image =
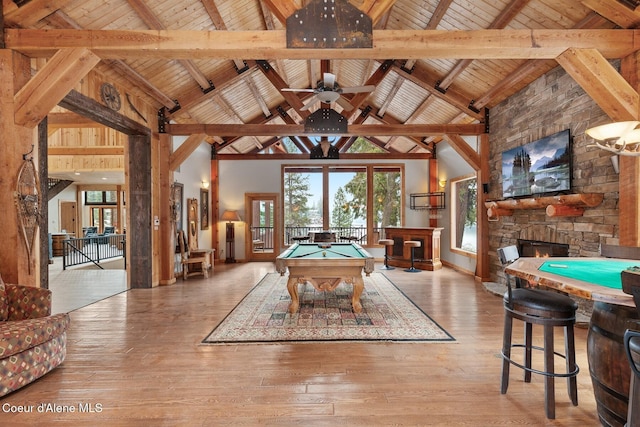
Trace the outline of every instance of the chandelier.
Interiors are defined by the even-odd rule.
[[[640,123],[639,121],[627,121],[623,122],[616,122],[595,127],[586,130],[586,134],[595,140],[595,143],[587,146],[591,147],[597,147],[614,153],[619,155],[634,156],[640,156],[640,129],[635,129]]]

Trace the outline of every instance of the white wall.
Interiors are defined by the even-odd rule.
[[[211,183],[210,173],[211,169],[211,147],[207,142],[203,142],[180,166],[178,171],[174,172],[174,181],[184,185],[183,204],[182,214],[183,222],[183,227],[186,227],[187,212],[186,207],[186,200],[190,198],[196,198],[198,201],[198,208],[201,209],[200,196],[200,190],[202,186],[202,180]],[[212,226],[216,226],[215,218],[211,218],[214,214],[211,209],[211,189],[209,189],[209,198],[208,202],[209,208],[209,228],[206,230],[200,230],[200,215],[198,215],[198,246],[201,248],[212,248]],[[184,141],[187,137],[173,137],[173,150],[175,151]]]
[[[219,189],[220,193],[219,210],[218,216],[227,209],[237,210],[244,221],[246,217],[244,202],[245,193],[258,193],[262,192],[275,193],[281,193],[281,165],[308,164],[318,165],[317,161],[303,160],[298,161],[286,160],[221,160],[219,166]],[[375,160],[375,163],[405,163],[405,196],[404,204],[406,225],[420,227],[428,226],[428,217],[425,211],[409,210],[409,194],[427,192],[428,175],[428,160],[416,160],[400,161],[396,160],[382,161]],[[245,223],[236,224],[235,233],[235,255],[237,259],[243,259],[245,251]],[[220,242],[225,242],[225,223],[218,220],[218,229]],[[382,257],[384,253],[382,248],[371,248],[370,253],[376,257]],[[346,164],[346,160],[323,160],[323,164]],[[227,255],[222,253],[223,247],[220,248],[219,258],[223,258]],[[354,164],[359,162],[348,162]]]
[[[441,237],[441,259],[466,271],[474,272],[476,267],[476,259],[455,253],[450,251],[451,245],[451,183],[451,179],[476,173],[473,169],[445,140],[437,144],[437,153],[439,173],[439,178],[448,180],[445,187],[446,199],[446,208],[442,213],[442,218],[438,220],[439,225],[444,228]],[[465,137],[465,140],[476,150],[476,137]]]
[[[60,203],[66,201],[76,202],[76,190],[77,186],[72,184],[48,202],[48,227],[49,233],[58,233],[62,232],[60,225]],[[71,232],[74,230],[65,230]]]

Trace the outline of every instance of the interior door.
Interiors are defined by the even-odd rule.
[[[264,261],[275,260],[280,251],[280,234],[278,216],[278,203],[279,195],[276,193],[247,193],[245,196],[245,207],[247,214],[247,218],[246,223],[247,229],[245,234],[246,238],[245,244],[246,258],[250,261]]]
[[[76,233],[75,236],[78,237],[82,237],[77,234],[78,230],[76,228],[77,207],[77,203],[74,201],[60,201],[60,229],[55,231],[62,232],[63,229],[68,233]]]

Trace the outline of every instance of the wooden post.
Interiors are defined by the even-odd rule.
[[[128,189],[127,198],[127,244],[128,280],[130,288],[149,288],[153,287],[152,268],[152,255],[149,249],[152,247],[151,220],[151,161],[150,134],[145,135],[130,135],[128,146],[124,153],[127,166]]]
[[[158,227],[154,226],[154,231],[158,237],[160,248],[160,285],[169,285],[176,282],[174,271],[175,267],[175,234],[176,236],[175,223],[171,217],[171,210],[170,201],[172,196],[171,191],[171,186],[174,174],[169,167],[172,148],[172,139],[170,135],[166,134],[160,134],[159,154],[159,202],[157,208],[160,223]]]
[[[15,196],[17,176],[23,161],[22,155],[31,151],[33,147],[37,147],[35,130],[16,125],[14,121],[14,95],[29,79],[31,75],[29,59],[10,50],[1,49],[0,54],[0,133],[3,141],[0,145],[0,166],[3,178],[0,182],[0,210],[0,222],[3,226],[3,245],[5,250],[0,251],[0,273],[5,282],[37,286],[40,267],[39,247],[34,249],[33,254],[34,263],[29,270],[27,250],[21,236],[18,223]],[[36,156],[34,160],[37,165],[37,149],[33,149]]]

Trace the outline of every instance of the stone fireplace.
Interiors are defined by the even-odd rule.
[[[569,245],[558,243],[533,240],[528,240],[518,239],[518,245],[517,245],[520,256],[525,257],[567,257],[569,253]]]
[[[502,267],[496,249],[526,241],[548,243],[552,245],[543,249],[556,256],[583,257],[599,256],[601,244],[619,244],[619,178],[612,166],[610,153],[589,146],[590,141],[585,135],[585,129],[605,122],[609,119],[576,82],[560,67],[556,67],[505,101],[491,108],[491,131],[489,137],[489,177],[485,195],[485,202],[503,200],[502,185],[502,153],[506,151],[565,129],[570,129],[572,137],[572,165],[571,194],[602,194],[602,202],[595,206],[588,206],[581,212],[572,213],[568,210],[549,210],[537,203],[527,204],[525,200],[517,200],[527,206],[502,214],[488,222],[489,270],[490,281],[502,284],[506,283]],[[539,250],[543,248],[536,243],[520,248],[520,256],[535,256],[535,249]]]

